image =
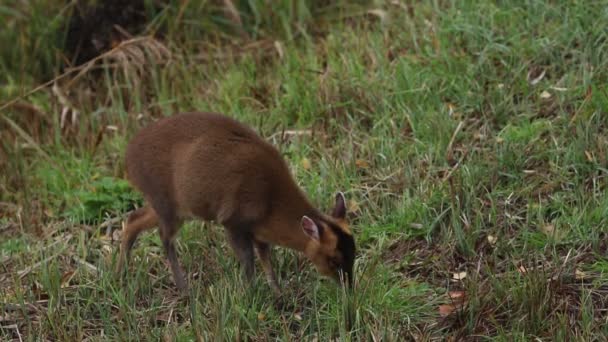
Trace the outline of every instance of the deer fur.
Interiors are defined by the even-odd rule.
[[[334,208],[331,215],[325,215],[313,206],[291,176],[288,166],[277,149],[244,124],[222,114],[193,112],[178,114],[161,119],[140,130],[128,144],[125,158],[127,177],[132,186],[143,194],[146,204],[130,214],[124,226],[117,271],[123,270],[133,244],[140,233],[157,226],[176,286],[180,289],[187,288],[186,278],[179,264],[173,240],[185,220],[196,219],[215,222],[223,226],[228,241],[243,268],[246,278],[250,281],[254,273],[254,252],[258,256],[269,283],[275,292],[280,292],[271,261],[271,247],[277,245],[303,253],[322,275],[338,280],[343,276],[346,284],[352,283],[355,243],[346,219],[346,205],[343,193],[336,194]]]

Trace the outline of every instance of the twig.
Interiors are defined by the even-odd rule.
[[[68,70],[62,74],[36,87],[31,90],[8,101],[0,106],[0,113],[6,108],[13,105],[19,101],[51,85],[55,84],[59,81],[71,75],[76,72],[78,72],[67,84],[65,87],[68,88],[77,80],[93,67],[95,63],[113,54],[118,50],[122,49],[126,46],[150,39],[152,37],[145,36],[143,37],[139,37],[124,41],[119,44],[114,48],[100,55],[77,67]],[[37,150],[54,168],[63,172],[67,173],[65,169],[54,162],[48,154],[42,149],[40,145],[36,143],[32,137],[15,122],[5,114],[1,114],[3,120],[19,135]]]
[[[21,342],[23,341],[17,324],[10,324],[12,325],[2,326],[1,327],[1,328],[6,329],[14,329],[16,330],[19,341]]]
[[[79,71],[77,75],[68,82],[65,88],[69,88],[72,84],[86,73],[96,62],[114,54],[119,50],[123,49],[125,46],[134,44],[151,39],[154,40],[154,38],[149,36],[145,36],[141,37],[138,37],[120,42],[117,46],[110,50],[94,58],[82,65],[74,69]]]
[[[210,62],[218,60],[223,60],[230,57],[236,57],[247,54],[251,51],[255,52],[260,51],[265,55],[269,55],[277,53],[275,45],[273,41],[269,40],[261,40],[250,43],[243,46],[234,46],[230,48],[227,48],[218,53],[210,54],[204,54],[202,53],[189,58],[194,61],[199,61]]]
[[[41,261],[20,271],[17,272],[19,278],[22,278],[36,268],[37,268],[60,255],[62,253],[57,253],[52,256],[48,257]]]
[[[171,321],[171,319],[173,315],[174,307],[171,307],[167,322],[168,325]]]
[[[0,264],[4,264],[10,260],[10,257],[9,256],[5,256],[1,259],[0,260]]]
[[[15,122],[6,115],[1,116],[7,124],[12,127],[15,132],[19,135],[38,151],[53,167],[65,173],[67,173],[65,169],[56,164],[54,160],[41,148],[39,144],[36,143],[32,137]],[[4,105],[4,106],[0,107],[0,111],[8,106]],[[9,102],[8,105],[12,105],[12,102]]]
[[[452,174],[458,169],[464,159],[468,154],[468,150],[465,150],[465,151],[462,157],[458,161],[451,169],[448,173],[443,179],[442,181],[444,182],[451,178]]]
[[[586,105],[590,100],[592,96],[592,89],[590,85],[587,89],[585,97],[583,101],[579,107],[573,115],[569,123],[569,125],[572,125],[576,119],[579,114]]]
[[[452,158],[452,150],[453,144],[457,135],[463,127],[464,123],[463,121],[460,121],[457,127],[453,133],[453,134],[449,143],[446,150],[446,159],[451,160]]]
[[[572,250],[572,248],[570,248],[562,264],[558,269],[557,275],[553,277],[556,280],[560,278],[564,269],[565,269],[567,263],[570,257]],[[554,230],[553,234],[555,235],[556,233]]]
[[[123,220],[124,216],[120,216],[116,217],[108,219],[101,224],[99,225],[98,229],[100,230],[106,228],[106,229],[110,228],[115,224],[120,222]],[[127,215],[131,212],[128,212],[124,215]],[[108,235],[107,232],[106,230],[106,235]]]
[[[98,268],[90,263],[76,256],[73,256],[73,260],[80,264],[91,271],[96,275],[98,275],[100,272]]]
[[[19,208],[20,207],[16,204],[8,202],[0,202],[0,207],[8,207],[15,210]]]
[[[51,245],[46,248],[48,248],[56,244],[61,241],[61,242],[65,242],[65,244],[63,248],[57,253],[38,262],[33,265],[26,268],[22,270],[17,272],[17,276],[18,275],[20,279],[31,272],[32,271],[37,268],[49,261],[55,258],[65,251],[67,247],[67,243],[70,239],[71,241],[72,235],[70,233],[65,239],[59,240],[55,242]]]
[[[28,313],[33,313],[37,311],[38,311],[38,309],[35,305],[30,303],[26,303],[22,305],[18,304],[6,303],[2,303],[4,304],[0,304],[1,309],[2,307],[2,312],[14,312],[21,311],[25,310]]]
[[[396,175],[402,172],[402,168],[397,169],[397,170],[386,176],[378,176],[374,175],[373,177],[377,180],[381,182],[384,182],[392,178]]]
[[[72,118],[71,122],[70,122],[72,126],[76,124],[75,120],[79,113],[79,111],[75,109],[71,102],[68,98],[59,87],[55,82],[51,88],[53,93],[57,98],[58,102],[63,106],[62,112],[60,118],[60,127],[62,130],[65,126],[67,116],[69,111],[72,111]]]
[[[305,135],[309,136],[312,135],[312,130],[286,130],[284,131],[276,132],[269,137],[268,140],[273,140],[280,136],[283,138],[285,136],[300,136]]]
[[[17,96],[0,106],[0,112],[18,101],[31,95],[71,75],[76,72],[79,73],[67,84],[70,85],[76,80],[80,78],[91,67],[98,61],[105,58],[120,49],[124,48],[124,46],[134,44],[146,40],[151,39],[151,37],[145,36],[143,37],[137,37],[129,40],[123,41],[114,48],[76,67],[68,69],[67,71],[21,95]]]
[[[115,29],[121,33],[124,37],[128,39],[132,39],[133,37],[129,32],[125,30],[122,26],[116,24],[114,26],[113,24],[114,28]]]
[[[248,38],[248,34],[247,33],[243,27],[243,24],[238,10],[232,1],[233,0],[223,0],[224,5],[224,9],[229,19],[237,28],[239,32],[244,38]]]

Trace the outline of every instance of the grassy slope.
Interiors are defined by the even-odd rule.
[[[183,52],[188,58],[160,66],[146,66],[147,80],[107,74],[100,95],[80,98],[73,103],[82,115],[72,130],[58,134],[58,114],[51,120],[43,142],[50,161],[26,147],[11,150],[2,188],[18,187],[20,191],[2,197],[35,214],[24,219],[15,208],[1,221],[0,268],[0,302],[37,303],[31,312],[15,311],[2,316],[3,326],[16,321],[22,333],[63,340],[97,336],[127,339],[172,337],[182,341],[192,337],[236,339],[304,339],[338,337],[357,340],[440,339],[447,337],[495,336],[505,340],[538,338],[591,340],[608,334],[608,299],[607,220],[608,38],[605,26],[608,14],[602,2],[557,5],[548,1],[508,1],[499,5],[458,2],[451,4],[382,5],[391,14],[384,23],[375,16],[333,25],[326,37],[301,37],[296,43],[282,42],[280,58],[272,43],[261,52],[204,63]],[[330,283],[320,279],[307,262],[290,251],[275,249],[274,259],[285,294],[282,304],[274,301],[261,273],[250,291],[240,281],[235,260],[228,251],[220,227],[190,223],[180,232],[178,254],[192,281],[190,301],[176,296],[156,233],[144,235],[136,246],[130,274],[123,282],[114,278],[112,265],[117,243],[105,236],[106,229],[93,229],[62,219],[62,214],[83,201],[83,195],[103,176],[122,177],[122,152],[129,135],[152,117],[170,114],[177,110],[209,110],[227,113],[252,125],[268,137],[280,130],[314,130],[314,134],[274,140],[288,159],[300,184],[321,207],[329,208],[334,191],[344,190],[351,203],[353,228],[361,250],[357,263],[357,293],[349,299]],[[48,113],[61,113],[50,92],[41,92],[28,99]],[[465,292],[468,305],[442,318],[438,308],[449,309],[449,295]],[[344,315],[354,307],[353,330],[346,330]],[[42,260],[46,262],[20,277],[16,272]],[[94,147],[98,131],[111,124],[98,147]],[[16,329],[2,327],[1,334],[15,337]],[[19,232],[43,232],[43,239]],[[467,272],[463,280],[452,279],[458,272]],[[530,81],[545,73],[538,83]]]

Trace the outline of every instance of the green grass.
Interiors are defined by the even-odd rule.
[[[16,125],[0,122],[0,307],[0,337],[62,340],[103,339],[236,340],[443,340],[449,337],[471,340],[603,340],[608,334],[608,191],[608,41],[606,1],[558,2],[540,1],[490,1],[370,2],[375,14],[365,14],[364,7],[345,3],[316,10],[317,1],[280,1],[271,17],[260,1],[239,2],[248,41],[232,36],[216,10],[190,2],[180,18],[177,1],[156,16],[151,29],[164,29],[166,56],[130,62],[117,69],[108,66],[96,75],[90,71],[72,83],[59,82],[71,101],[66,122],[61,126],[62,103],[51,89],[43,89],[20,100],[40,111],[31,117],[22,105],[4,108],[0,114]],[[246,122],[279,147],[299,183],[322,210],[329,210],[334,192],[344,191],[349,202],[351,223],[358,245],[355,292],[350,297],[319,275],[301,255],[275,247],[273,259],[284,294],[282,302],[274,299],[259,266],[254,285],[243,284],[236,261],[226,245],[221,227],[195,222],[183,226],[177,241],[178,254],[193,287],[187,297],[176,293],[157,233],[144,234],[135,246],[128,276],[121,280],[113,273],[122,214],[140,203],[140,196],[124,185],[123,152],[134,131],[158,117],[191,110],[222,112]],[[41,50],[2,48],[0,99],[8,100],[37,86],[57,65],[54,41],[40,40],[50,47],[40,65],[33,62]],[[60,36],[52,16],[42,18],[33,10],[20,15],[34,16],[22,38],[48,28],[48,34]],[[161,48],[146,41],[131,46],[131,53],[155,54]],[[450,311],[451,297],[463,290],[466,305]],[[13,15],[22,26],[27,22],[0,6],[0,15]],[[3,32],[0,40],[18,39],[13,32]],[[311,134],[280,135],[282,130]],[[463,272],[467,276],[457,281],[452,275]],[[113,54],[106,62],[120,60]]]

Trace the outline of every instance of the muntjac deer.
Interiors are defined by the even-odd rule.
[[[293,179],[287,165],[276,148],[263,139],[253,130],[228,116],[212,113],[181,113],[159,120],[140,130],[128,145],[126,152],[127,177],[131,184],[143,194],[146,205],[130,214],[124,227],[117,272],[121,272],[137,237],[142,232],[157,226],[178,289],[187,289],[187,283],[178,261],[173,241],[183,221],[196,218],[221,224],[230,244],[242,266],[245,277],[250,281],[254,274],[254,250],[259,258],[269,284],[276,293],[280,292],[271,263],[271,246],[276,245],[302,252],[323,275],[352,286],[355,254],[355,242],[347,223],[345,199],[342,193],[337,193],[332,215],[325,215],[312,205]]]

